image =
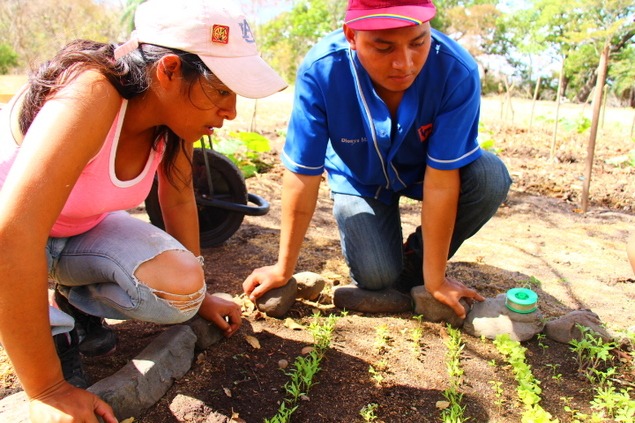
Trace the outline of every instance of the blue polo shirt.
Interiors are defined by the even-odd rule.
[[[371,80],[340,29],[328,35],[312,48],[304,59],[297,73],[294,103],[282,156],[283,165],[292,172],[308,175],[320,175],[326,169],[330,188],[334,192],[375,198],[387,203],[394,201],[400,195],[422,199],[422,183],[426,165],[443,170],[459,169],[477,159],[482,153],[477,140],[480,105],[480,82],[477,65],[473,58],[453,40],[433,29],[430,53],[423,69],[405,93],[394,120],[387,107],[374,90]]]

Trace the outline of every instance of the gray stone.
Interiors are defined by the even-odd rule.
[[[101,380],[90,387],[87,390],[99,396],[111,405],[118,419],[122,420],[131,417],[137,417],[148,408],[154,404],[164,395],[175,380],[181,377],[190,369],[194,354],[194,347],[196,340],[194,333],[188,326],[180,325],[170,327],[160,335],[129,363],[113,375]],[[0,422],[29,423],[28,398],[24,392],[19,392],[0,400]]]
[[[0,400],[0,422],[15,423],[30,423],[29,412],[29,403],[25,392],[21,391],[6,397]]]
[[[174,381],[180,378],[190,369],[193,359],[196,336],[188,326],[180,325],[170,327],[160,335],[137,356],[114,375],[101,380],[87,389],[99,396],[112,406],[116,416],[120,420],[132,417],[137,417],[154,404],[165,394]]]
[[[196,337],[195,350],[204,350],[224,338],[223,334],[220,329],[211,322],[204,319],[197,315],[195,317],[185,323],[188,326],[192,329]]]
[[[596,333],[596,336],[600,336],[604,341],[608,342],[612,340],[612,337],[602,325],[598,315],[587,309],[575,310],[561,317],[548,321],[545,326],[544,331],[547,337],[555,341],[568,344],[571,340],[581,340],[583,337],[582,331],[576,326],[579,325],[589,328]]]
[[[414,310],[415,314],[421,315],[423,320],[431,322],[445,322],[456,328],[460,328],[463,324],[463,319],[458,316],[451,307],[438,301],[426,290],[424,286],[416,286],[409,291],[415,303]],[[469,304],[462,298],[460,302],[467,312],[470,308]]]
[[[311,301],[317,300],[325,285],[325,281],[320,274],[309,272],[301,272],[294,275],[293,277],[296,281],[297,285],[297,291],[296,298],[300,298]]]
[[[205,423],[227,423],[236,422],[236,420],[231,419],[224,415],[218,412],[214,411],[212,411],[208,416],[206,420],[205,419]]]
[[[190,423],[228,423],[232,420],[221,413],[215,411],[201,400],[182,394],[178,394],[172,401],[169,406],[169,408],[173,415],[179,422]]]
[[[515,312],[508,309],[505,304],[506,298],[506,294],[500,294],[494,298],[488,298],[481,302],[475,302],[468,313],[463,326],[463,330],[470,335],[477,337],[483,336],[489,339],[494,339],[501,334],[508,334],[512,340],[521,341],[529,340],[544,329],[544,323],[542,314],[539,310],[529,313],[524,314]]]
[[[408,295],[400,292],[394,289],[388,289],[373,291],[360,288],[354,285],[347,285],[336,288],[333,293],[333,303],[337,308],[366,313],[398,313],[412,310],[412,298]]]
[[[295,302],[297,291],[297,281],[292,277],[285,285],[270,290],[256,300],[256,308],[271,317],[280,318],[284,316]]]
[[[187,325],[192,329],[197,338],[195,346],[196,350],[204,350],[223,339],[225,338],[221,330],[211,322],[204,319],[197,315],[185,323]],[[226,293],[215,293],[211,295],[230,301],[234,301],[231,295]]]

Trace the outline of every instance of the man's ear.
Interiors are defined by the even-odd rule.
[[[352,29],[345,24],[343,26],[343,31],[346,38],[349,43],[350,47],[352,50],[356,50],[356,31]]]
[[[161,84],[165,84],[170,82],[174,82],[179,75],[180,77],[182,63],[180,57],[173,54],[169,54],[164,56],[158,61],[156,69],[156,74],[158,79]]]

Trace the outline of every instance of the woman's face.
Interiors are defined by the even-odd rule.
[[[175,101],[170,107],[171,115],[168,126],[180,137],[187,141],[193,142],[199,139],[204,135],[211,135],[215,129],[223,126],[224,120],[233,120],[236,116],[236,94],[214,76],[212,75],[207,77],[201,76],[191,84],[183,80],[179,101]]]

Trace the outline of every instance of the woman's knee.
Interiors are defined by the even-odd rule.
[[[203,269],[195,256],[187,251],[170,250],[162,253],[140,265],[135,272],[135,277],[142,283],[147,286],[161,298],[172,301],[190,303],[193,299],[201,303],[203,297],[201,293],[205,291],[205,282]]]

